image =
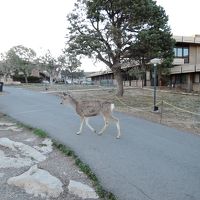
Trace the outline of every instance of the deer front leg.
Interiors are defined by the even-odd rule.
[[[100,135],[105,131],[109,124],[108,122],[105,122],[104,127],[100,130],[98,134]]]
[[[85,118],[86,124],[92,132],[96,133],[96,131],[89,123],[89,118]]]
[[[109,120],[115,123],[117,128],[118,133],[117,131],[117,137],[115,138],[119,139],[121,137],[121,133],[120,128],[119,119],[118,119],[111,115],[109,118]]]
[[[84,120],[86,118],[82,117],[80,119],[81,123],[80,124],[80,128],[78,132],[75,134],[79,135],[82,131]]]

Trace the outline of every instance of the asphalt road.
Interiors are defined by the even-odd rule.
[[[98,136],[92,132],[85,126],[82,134],[78,136],[74,133],[79,129],[79,119],[72,108],[60,105],[59,97],[47,94],[9,87],[4,87],[5,95],[0,96],[0,112],[3,112],[24,123],[46,130],[50,136],[58,140],[68,146],[74,149],[83,161],[89,164],[98,177],[105,188],[111,191],[121,200],[200,200],[200,137],[196,135],[179,131],[178,130],[119,113],[114,113],[120,120],[122,136],[119,140],[115,139],[117,130],[113,123],[103,136]],[[96,117],[91,119],[91,124],[99,130],[103,125],[103,121],[101,117]]]

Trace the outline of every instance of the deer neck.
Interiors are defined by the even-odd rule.
[[[69,103],[70,103],[72,107],[76,108],[78,102],[77,101],[77,100],[72,97],[69,98]]]

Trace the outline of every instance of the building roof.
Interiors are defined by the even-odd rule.
[[[93,77],[102,75],[107,74],[114,73],[110,70],[106,70],[104,71],[100,71],[92,73],[86,76],[89,77]]]
[[[173,38],[177,41],[175,42],[187,43],[200,44],[200,35],[188,36],[175,36],[174,34]]]

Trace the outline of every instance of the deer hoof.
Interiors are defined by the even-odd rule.
[[[95,133],[98,131],[94,130],[92,131]]]
[[[78,135],[80,135],[80,132],[75,133]]]
[[[98,135],[102,135],[103,132],[99,132]]]
[[[120,139],[120,136],[117,136],[116,139]]]

